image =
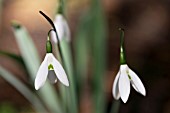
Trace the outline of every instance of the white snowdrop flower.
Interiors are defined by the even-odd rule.
[[[70,37],[70,30],[67,22],[62,14],[58,13],[55,17],[54,21],[53,21],[57,31],[59,40],[64,39],[62,38],[66,38],[67,41],[70,41],[71,37],[70,39],[71,35]],[[51,32],[51,36],[53,41],[56,43],[57,43],[57,40],[55,32]]]
[[[35,89],[37,90],[43,86],[48,76],[49,80],[53,83],[56,83],[57,81],[57,77],[65,86],[69,86],[69,84],[68,79],[64,70],[60,63],[59,63],[52,53],[47,53],[44,59],[44,60],[40,66],[35,79]]]
[[[124,49],[124,30],[120,28],[119,29],[121,32],[120,39],[121,37],[120,42],[120,68],[115,78],[113,85],[112,92],[113,96],[117,101],[120,97],[124,103],[126,103],[128,99],[130,92],[130,85],[131,83],[133,87],[136,91],[144,96],[146,95],[146,91],[144,86],[140,79],[135,72],[132,71],[128,66],[126,62],[126,59]]]
[[[35,84],[35,89],[37,90],[43,86],[47,78],[49,79],[51,83],[55,83],[57,82],[57,78],[58,78],[60,82],[64,84],[65,86],[69,86],[69,82],[66,74],[62,66],[59,62],[54,56],[52,53],[52,46],[50,41],[48,39],[46,46],[46,48],[47,52],[45,57],[39,68],[36,76],[34,86]]]
[[[126,103],[128,99],[130,92],[130,85],[131,83],[133,87],[136,91],[144,96],[146,95],[146,91],[144,86],[140,79],[135,72],[134,72],[129,68],[127,64],[123,64],[122,66],[121,64],[119,71],[116,76],[114,81],[113,86],[112,93],[114,98],[115,98],[117,101],[120,97],[124,103]]]

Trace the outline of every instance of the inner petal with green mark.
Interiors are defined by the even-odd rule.
[[[51,64],[48,65],[48,70],[54,70],[53,65]]]
[[[129,79],[132,80],[128,70],[126,71]]]

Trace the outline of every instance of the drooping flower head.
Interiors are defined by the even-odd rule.
[[[121,32],[121,37],[120,54],[120,68],[115,78],[113,85],[112,93],[114,98],[115,98],[117,101],[120,97],[124,103],[126,103],[128,99],[130,92],[130,84],[132,84],[132,86],[136,91],[144,96],[146,95],[146,91],[144,86],[140,79],[135,72],[132,71],[128,66],[126,62],[124,48],[123,44],[124,38],[123,40],[124,36],[124,31],[121,29],[120,28]]]
[[[54,56],[52,53],[52,45],[49,37],[47,38],[46,47],[46,55],[44,59],[39,68],[36,76],[34,86],[35,84],[35,89],[37,90],[43,86],[47,78],[49,79],[51,83],[56,83],[57,81],[57,79],[66,86],[69,86],[69,82],[65,71],[60,63]],[[46,16],[43,12],[40,12],[45,18],[51,22],[50,25],[51,23],[53,27],[54,28],[49,31],[50,33],[53,29],[56,33],[56,37],[57,36],[57,32],[54,25],[53,24],[50,18]],[[58,37],[57,38],[58,40]],[[61,53],[61,50],[60,51]]]
[[[63,0],[59,0],[59,4],[58,8],[57,13],[55,16],[54,21],[53,21],[56,28],[58,34],[59,40],[61,40],[65,38],[67,42],[68,41],[69,42],[71,38],[70,34],[70,30],[67,22],[64,15],[64,8],[65,10],[64,6],[64,2]],[[56,43],[57,43],[57,39],[55,33],[56,32],[51,32],[51,36],[53,41]]]
[[[55,16],[54,23],[54,24],[58,33],[59,40],[61,40],[65,38],[68,42],[69,42],[71,38],[70,37],[70,30],[67,22],[62,14],[58,14]],[[56,43],[57,43],[57,41],[56,37],[55,32],[51,32],[51,36],[53,41]]]

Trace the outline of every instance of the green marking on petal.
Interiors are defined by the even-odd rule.
[[[51,63],[48,67],[48,70],[54,70],[53,65]]]
[[[129,79],[132,80],[128,70],[126,71]]]
[[[130,75],[128,74],[129,79],[132,80]]]

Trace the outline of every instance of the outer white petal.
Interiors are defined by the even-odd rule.
[[[44,85],[45,82],[47,77],[48,71],[48,63],[47,62],[48,56],[46,55],[43,62],[42,63],[39,68],[36,76],[34,86],[35,84],[35,89],[37,90]]]
[[[64,85],[69,86],[69,84],[67,76],[63,68],[59,62],[60,61],[57,61],[55,57],[52,55],[53,59],[52,66],[53,64],[54,70],[58,78]]]
[[[59,39],[60,41],[64,36],[64,20],[63,22],[64,17],[60,14],[58,14],[55,16],[54,23],[54,24],[56,28]],[[57,43],[56,35],[55,32],[51,32],[51,37],[54,42]]]
[[[64,27],[64,31],[65,37],[68,42],[70,42],[71,38],[71,35],[69,27],[67,22],[64,18],[63,23]]]
[[[51,31],[50,35],[52,40],[53,40],[54,43],[57,43],[57,40],[56,35],[54,31]]]
[[[120,67],[120,71],[119,86],[119,90],[121,98],[125,104],[127,102],[130,92],[130,81],[127,74],[126,69],[127,71],[127,65],[121,65]]]
[[[55,70],[49,70],[48,73],[48,77],[49,81],[53,84],[57,82],[57,77],[54,71]]]
[[[71,38],[69,37],[71,37],[70,32],[70,30],[67,22],[63,16],[64,15],[58,14],[55,16],[55,18],[54,22],[58,35],[60,41],[62,38],[66,38],[67,41],[70,41]],[[56,36],[55,32],[51,32],[52,41],[53,40],[56,44],[57,42]]]
[[[120,75],[120,71],[119,71],[116,76],[113,84],[112,91],[113,96],[117,101],[120,97],[119,88],[118,87],[118,83]]]
[[[131,81],[132,85],[136,91],[140,93],[145,96],[146,95],[146,91],[144,86],[140,79],[135,72],[133,72],[130,68],[129,70],[129,74],[131,78]]]

